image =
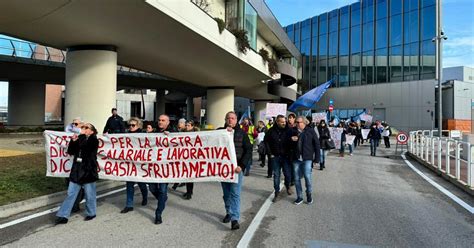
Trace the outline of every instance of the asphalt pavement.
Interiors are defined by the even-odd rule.
[[[361,246],[378,247],[474,247],[474,216],[422,179],[409,168],[399,156],[394,156],[394,149],[385,149],[382,144],[376,157],[369,157],[368,145],[356,149],[353,156],[338,157],[335,152],[330,154],[324,171],[313,170],[313,204],[294,205],[295,196],[287,196],[284,192],[280,201],[271,204],[250,243],[249,247],[357,247]],[[183,187],[177,191],[169,190],[169,198],[163,217],[164,224],[154,225],[153,220],[156,202],[151,194],[149,204],[144,207],[140,206],[141,199],[140,192],[136,188],[135,211],[125,214],[119,214],[125,203],[125,191],[99,199],[97,218],[87,222],[83,221],[84,213],[74,214],[67,225],[53,226],[54,214],[47,215],[0,230],[0,244],[9,247],[110,247],[140,246],[145,247],[235,247],[265,201],[272,193],[272,179],[266,179],[266,168],[260,168],[255,160],[251,175],[244,178],[242,197],[242,217],[240,230],[230,231],[230,224],[223,224],[221,220],[225,213],[222,198],[222,191],[219,183],[197,183],[193,197],[190,201],[182,199]],[[473,206],[474,200],[441,179],[435,179]]]

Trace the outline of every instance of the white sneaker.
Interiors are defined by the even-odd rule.
[[[351,153],[348,155],[353,156],[353,154]]]

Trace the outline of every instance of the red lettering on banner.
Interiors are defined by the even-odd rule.
[[[222,169],[221,175],[225,178],[227,178],[228,177],[230,172],[229,167],[227,164],[225,164],[221,167]]]
[[[234,179],[235,171],[234,164],[231,164],[231,177],[230,178],[231,180]]]
[[[133,153],[134,155],[134,150],[129,149],[128,151],[127,149],[126,160],[127,160],[131,161],[135,159],[132,158]],[[138,154],[135,154],[135,158],[137,155]],[[141,151],[140,149],[139,151]]]
[[[158,148],[157,153],[156,161],[157,159],[157,161],[161,161],[162,159],[163,154],[161,153],[163,153],[163,149],[162,148]],[[151,155],[151,152],[150,153]]]
[[[225,148],[224,146],[223,151],[222,158],[220,159],[224,159],[231,160],[230,155],[229,157],[229,153],[226,146]]]
[[[196,135],[194,146],[200,145],[198,146],[202,147],[202,143],[201,139],[199,135]]]
[[[121,176],[137,176],[137,172],[135,164],[132,162],[123,162],[117,161],[113,163],[107,160],[104,167],[104,171],[106,175]]]
[[[130,138],[128,137],[126,137],[126,143],[127,147],[125,148],[133,148],[133,145]]]
[[[68,169],[67,170],[66,165],[70,160],[68,157],[67,159],[63,159],[55,160],[51,159],[50,162],[51,166],[50,166],[52,174],[57,172],[59,173],[66,172],[66,173],[70,172],[70,169]],[[59,161],[59,165],[57,162],[55,161]]]
[[[106,160],[108,158],[106,154],[105,155],[105,150],[99,150],[98,152],[98,156],[101,157],[101,160]]]
[[[203,176],[204,170],[204,168],[202,168],[206,165],[206,161],[200,161],[199,172],[199,177],[205,177]]]
[[[59,153],[56,147],[52,146],[50,146],[50,156],[51,158],[55,158],[59,156]]]
[[[102,138],[98,138],[98,147],[99,149],[104,147],[105,144]]]
[[[148,138],[146,137],[145,137],[142,144],[142,141],[139,137],[138,139],[139,147],[142,148],[151,148],[150,142]]]
[[[193,173],[196,178],[199,170],[199,163],[198,161],[193,164],[192,162],[189,162],[190,172],[190,177],[193,177]]]
[[[184,141],[187,147],[188,146],[193,146],[192,142],[191,144],[191,138],[189,136],[185,136],[187,137],[184,137]]]
[[[169,166],[166,166],[166,171],[165,168],[162,167],[164,166],[162,163],[161,167],[161,171],[162,171],[163,178],[167,178],[171,175],[170,174]]]
[[[179,146],[178,145],[178,143],[176,141],[176,137],[172,138],[171,138],[170,142],[173,147]]]
[[[116,148],[115,147],[115,145],[118,141],[118,139],[114,137],[111,137],[110,140],[112,145],[112,149]]]

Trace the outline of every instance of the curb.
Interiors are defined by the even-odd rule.
[[[55,193],[49,195],[41,196],[34,198],[22,201],[9,204],[8,205],[0,206],[0,219],[7,218],[20,213],[36,209],[50,205],[57,204],[63,201],[66,197],[67,191],[63,191]],[[107,191],[111,189],[124,186],[124,182],[118,181],[106,181],[97,183],[97,192],[103,191]]]
[[[460,182],[454,177],[448,175],[439,170],[439,169],[432,166],[425,161],[422,160],[416,156],[409,152],[406,152],[406,155],[413,159],[420,164],[434,172],[439,176],[443,178],[468,194],[472,196],[474,196],[474,189],[465,184]]]
[[[1,136],[16,135],[36,135],[43,134],[43,132],[13,132],[9,133],[0,133],[0,138]]]

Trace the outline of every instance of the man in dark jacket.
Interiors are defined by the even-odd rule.
[[[379,129],[378,128],[376,123],[372,123],[368,136],[368,138],[370,142],[371,156],[376,156],[376,149],[378,145],[381,138],[381,134]]]
[[[225,127],[219,129],[226,129],[230,132],[234,132],[234,142],[238,166],[235,171],[238,175],[238,183],[221,183],[223,191],[223,197],[226,211],[226,215],[222,221],[225,223],[231,222],[231,229],[235,230],[240,228],[239,222],[240,218],[240,197],[243,178],[243,172],[247,163],[252,155],[252,145],[247,134],[240,127],[237,123],[237,116],[235,112],[231,111],[226,114],[225,119]]]
[[[311,169],[313,161],[316,163],[320,163],[320,141],[314,129],[307,126],[308,122],[305,117],[300,116],[296,118],[296,126],[297,128],[293,133],[291,137],[291,145],[295,152],[292,154],[295,178],[295,182],[297,194],[297,198],[293,204],[300,205],[303,201],[302,192],[301,177],[304,176],[305,180],[306,188],[307,204],[313,204],[312,193],[312,176]]]
[[[117,114],[117,110],[116,108],[112,108],[112,116],[108,118],[108,119],[104,128],[103,133],[124,133],[125,131],[125,127],[123,123],[123,118]]]
[[[284,182],[288,195],[292,194],[290,186],[291,180],[291,170],[289,162],[288,151],[288,129],[286,125],[286,121],[284,115],[278,115],[276,119],[276,124],[265,134],[264,142],[266,146],[266,150],[270,156],[270,161],[272,165],[274,177],[273,176],[275,195],[272,202],[277,202],[280,191],[280,184],[281,170],[283,169],[284,178]]]
[[[165,208],[167,199],[168,199],[167,195],[168,183],[149,183],[149,189],[152,194],[156,197],[157,201],[157,208],[155,212],[155,224],[162,224],[162,214]],[[170,124],[169,116],[164,114],[159,116],[157,132],[159,133],[163,133],[166,135],[174,131]]]

